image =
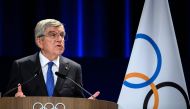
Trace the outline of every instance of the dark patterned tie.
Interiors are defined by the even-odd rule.
[[[52,96],[53,95],[54,87],[54,78],[52,70],[52,67],[54,63],[53,62],[49,62],[48,64],[47,77],[46,85],[48,93],[48,96]]]

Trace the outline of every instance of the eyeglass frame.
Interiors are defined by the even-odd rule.
[[[53,31],[49,31],[51,32],[47,32],[49,33],[45,35],[45,34],[40,35],[39,38],[44,36],[48,37],[52,39],[55,39],[59,36],[61,36],[61,38],[65,39],[65,35],[66,37],[65,32],[62,32],[58,33]],[[55,34],[54,35],[54,33],[55,33]]]

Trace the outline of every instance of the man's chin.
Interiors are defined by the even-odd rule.
[[[57,53],[58,55],[62,55],[64,51],[58,51]]]

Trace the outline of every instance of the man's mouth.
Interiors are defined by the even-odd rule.
[[[64,47],[61,45],[55,45],[58,47]]]

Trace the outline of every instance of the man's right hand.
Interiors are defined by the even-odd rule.
[[[15,97],[26,97],[22,91],[22,87],[20,83],[18,85],[18,89],[16,95],[15,93]]]

